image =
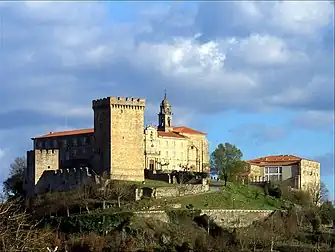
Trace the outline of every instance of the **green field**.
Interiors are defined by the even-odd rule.
[[[173,204],[181,204],[183,208],[191,204],[194,208],[201,209],[207,208],[212,209],[216,208],[219,209],[267,209],[279,209],[282,205],[282,201],[269,196],[265,196],[262,188],[254,187],[232,183],[228,183],[226,187],[222,186],[217,192],[210,192],[197,195],[186,196],[182,197],[161,199],[151,200],[144,200],[146,205],[154,206],[158,209],[165,208]]]

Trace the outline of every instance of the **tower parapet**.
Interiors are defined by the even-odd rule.
[[[94,100],[92,102],[92,107],[93,109],[101,107],[112,106],[118,107],[119,106],[129,106],[140,107],[144,109],[146,102],[146,100],[141,98],[125,97],[117,97],[111,96],[113,97],[108,97],[100,99]]]

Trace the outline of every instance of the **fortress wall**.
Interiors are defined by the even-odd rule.
[[[39,194],[40,193],[44,193],[48,191],[68,190],[72,188],[76,187],[80,185],[88,185],[92,184],[96,182],[96,175],[87,167],[80,168],[60,169],[55,171],[49,170],[45,170],[41,178],[35,188],[35,193]]]

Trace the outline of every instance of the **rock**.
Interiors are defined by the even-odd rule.
[[[161,243],[164,245],[165,245],[169,244],[171,240],[170,236],[167,235],[163,233],[160,238]]]
[[[177,204],[172,204],[168,206],[175,209],[178,209],[182,207],[183,206],[179,203],[175,203]]]

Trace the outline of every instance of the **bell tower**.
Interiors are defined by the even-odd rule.
[[[171,106],[168,102],[166,94],[166,92],[165,90],[164,98],[161,103],[160,108],[160,112],[158,115],[158,130],[167,132],[172,130],[172,113]]]

